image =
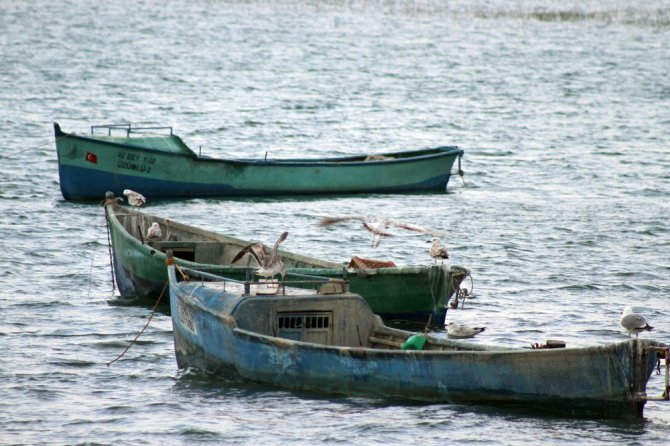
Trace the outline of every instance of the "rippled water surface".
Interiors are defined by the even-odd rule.
[[[313,225],[321,215],[378,214],[448,231],[449,261],[472,269],[476,296],[448,319],[488,326],[477,342],[523,346],[555,337],[580,346],[624,340],[617,320],[624,304],[644,305],[655,331],[643,336],[669,342],[670,206],[670,9],[664,1],[607,0],[591,1],[259,1],[21,2],[0,0],[0,238],[3,248],[0,257],[0,444],[315,444],[579,443],[666,444],[670,434],[670,404],[648,403],[643,421],[571,420],[475,406],[398,404],[382,400],[297,394],[254,385],[227,382],[175,367],[170,317],[158,312],[138,341],[120,360],[109,366],[147,322],[152,308],[115,305],[102,208],[93,203],[67,203],[60,196],[52,122],[59,122],[65,131],[87,132],[91,124],[127,122],[171,126],[188,144],[210,156],[317,156],[456,144],[465,150],[465,183],[453,176],[447,193],[290,198],[222,199],[149,202],[146,211],[244,238],[272,241],[283,229],[290,232],[285,249],[343,261],[355,255],[393,260],[400,264],[429,263],[425,237],[399,234],[372,250],[370,236],[352,224],[323,229]],[[649,393],[660,393],[661,378],[652,376]]]

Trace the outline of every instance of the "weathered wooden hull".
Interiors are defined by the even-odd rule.
[[[149,198],[164,197],[195,197],[390,192],[433,191],[445,191],[455,159],[463,155],[463,151],[454,146],[406,152],[389,153],[382,155],[393,159],[364,161],[365,156],[319,159],[278,160],[274,159],[217,159],[198,156],[175,135],[153,138],[135,138],[84,136],[62,132],[58,124],[54,124],[59,168],[60,185],[63,196],[68,200],[97,199],[110,190],[119,196],[126,187],[140,192]]]
[[[245,247],[249,242],[196,228],[111,204],[104,207],[112,244],[114,273],[120,293],[124,297],[156,300],[166,287],[165,250],[170,247],[180,257],[177,246],[194,247],[194,255],[191,259],[177,258],[177,263],[183,266],[216,273],[239,279],[245,278],[249,268],[230,265],[231,258],[237,253],[220,247],[226,245]],[[411,266],[353,271],[347,270],[345,265],[282,251],[283,261],[288,265],[290,273],[346,278],[350,283],[351,289],[365,298],[375,312],[387,320],[411,321],[425,323],[429,320],[438,325],[444,322],[447,304],[468,271],[453,265],[450,269],[443,265],[423,266]],[[182,239],[188,237],[198,241],[191,244],[187,241],[150,246],[137,239],[140,233],[144,233],[153,221],[159,222],[164,229],[169,225],[171,231],[180,233]],[[198,251],[201,247],[203,252],[202,257]],[[216,252],[216,256],[205,255]]]
[[[610,345],[581,348],[539,350],[523,349],[506,349],[442,340],[445,351],[388,350],[364,347],[342,347],[295,341],[261,334],[238,327],[235,319],[216,306],[214,297],[203,298],[197,285],[177,282],[173,275],[170,286],[176,360],[180,368],[195,367],[232,379],[243,379],[290,389],[351,395],[363,395],[430,402],[460,402],[505,404],[539,409],[564,415],[610,417],[629,416],[642,416],[646,384],[656,364],[656,355],[649,347],[662,345],[652,341],[635,340]]]

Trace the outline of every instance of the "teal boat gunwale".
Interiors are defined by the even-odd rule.
[[[337,157],[281,159],[273,158],[268,159],[248,158],[232,158],[203,156],[195,153],[178,135],[172,134],[168,137],[178,139],[188,152],[173,152],[141,145],[106,139],[110,137],[99,137],[63,132],[58,124],[54,123],[56,138],[75,138],[95,143],[133,149],[145,152],[180,158],[186,158],[204,162],[219,162],[223,161],[242,164],[296,166],[327,165],[331,164],[335,166],[342,164],[354,166],[361,165],[391,164],[412,162],[418,160],[428,160],[452,154],[463,157],[464,151],[456,146],[441,146],[411,151],[386,152],[377,154],[390,157],[394,156],[399,158],[380,160],[373,160],[363,161],[364,155],[358,155]]]

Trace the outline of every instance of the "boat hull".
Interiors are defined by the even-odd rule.
[[[464,154],[462,150],[452,146],[406,152],[389,153],[382,155],[390,159],[363,161],[363,157],[282,160],[270,159],[218,159],[196,156],[176,135],[166,136],[171,139],[167,147],[153,145],[158,143],[145,139],[135,144],[133,138],[120,138],[84,136],[62,132],[58,124],[54,124],[58,157],[60,186],[63,196],[69,200],[98,199],[110,190],[119,196],[126,187],[140,192],[149,198],[176,197],[252,196],[310,194],[348,194],[352,193],[445,191],[454,161]]]
[[[363,296],[375,312],[387,321],[406,321],[439,325],[444,322],[448,303],[467,272],[464,268],[443,265],[398,267],[367,270],[350,271],[344,265],[291,254],[291,258],[297,257],[294,263],[301,266],[289,268],[289,273],[347,279],[352,291]],[[139,240],[128,232],[117,216],[120,212],[133,221],[126,222],[132,227],[142,227],[144,232],[152,220],[165,224],[165,219],[133,211],[114,205],[107,205],[105,210],[111,241],[114,274],[119,291],[124,298],[155,301],[163,293],[163,298],[167,300],[166,284],[168,279],[165,267],[166,253]],[[249,268],[235,267],[229,264],[204,263],[177,258],[176,262],[182,266],[211,272],[242,280],[246,278]],[[202,233],[203,238],[212,239],[223,236],[170,221],[171,228],[183,227]],[[248,242],[237,240],[240,246],[245,246]]]
[[[462,402],[513,405],[573,416],[596,416],[601,417],[642,416],[646,384],[656,364],[656,356],[648,347],[661,345],[652,341],[634,340],[611,345],[583,348],[540,350],[491,348],[454,343],[458,348],[451,351],[429,351],[387,350],[359,347],[341,347],[302,342],[264,335],[239,328],[234,318],[221,311],[213,311],[200,301],[197,289],[176,284],[174,280],[170,286],[174,340],[177,363],[180,368],[195,367],[231,379],[242,379],[289,389],[351,395],[356,395],[440,403]]]

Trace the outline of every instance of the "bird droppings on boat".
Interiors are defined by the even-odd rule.
[[[626,307],[623,311],[622,315],[620,319],[620,324],[627,332],[630,338],[633,333],[637,338],[640,332],[646,331],[650,331],[654,328],[649,325],[645,317],[639,313],[635,313],[633,307]]]
[[[370,216],[343,216],[341,217],[325,217],[319,220],[318,226],[324,227],[347,221],[361,221],[362,227],[373,234],[372,246],[377,247],[381,241],[381,237],[389,237],[394,235],[386,229],[393,227],[403,229],[414,232],[436,236],[445,235],[440,231],[403,222],[396,222],[384,217]]]

